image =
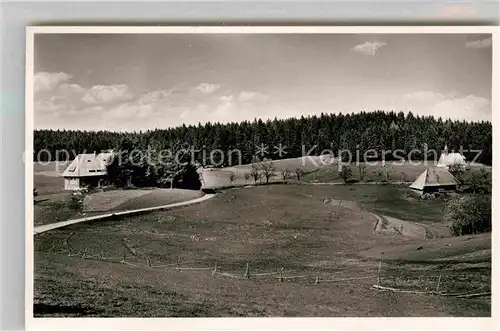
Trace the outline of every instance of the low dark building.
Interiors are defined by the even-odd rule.
[[[420,193],[427,193],[456,191],[460,183],[458,179],[453,176],[446,168],[442,167],[434,167],[428,168],[410,185],[410,188]]]

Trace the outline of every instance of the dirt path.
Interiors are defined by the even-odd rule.
[[[397,234],[405,237],[423,239],[436,239],[446,237],[448,233],[440,229],[435,229],[434,227],[418,222],[404,220],[389,216],[377,214],[373,212],[365,211],[377,220],[373,231],[380,234]],[[356,210],[363,210],[363,208],[354,201],[342,200],[338,200],[330,198],[325,198],[323,202],[337,206]]]
[[[34,227],[34,235],[44,232],[63,227],[79,223],[103,219],[111,217],[116,216],[132,215],[137,213],[171,208],[189,205],[197,203],[213,198],[216,194],[206,194],[201,197],[194,199],[186,201],[159,206],[153,207],[130,210],[105,214],[94,216],[75,219],[48,224]]]

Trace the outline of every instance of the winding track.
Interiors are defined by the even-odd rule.
[[[158,210],[167,209],[189,205],[197,203],[213,198],[217,194],[206,194],[201,197],[194,199],[186,201],[159,206],[117,212],[113,212],[106,214],[86,217],[53,223],[34,227],[34,235],[55,229],[79,223],[109,218],[115,216],[133,215],[138,213]]]

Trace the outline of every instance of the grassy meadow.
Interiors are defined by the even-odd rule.
[[[289,175],[288,181],[294,181],[296,178],[293,173],[300,168],[304,173],[300,181],[304,183],[320,183],[341,184],[345,182],[338,173],[341,167],[338,162],[331,159],[311,156],[312,157],[296,158],[273,161],[275,169],[275,175],[270,179],[270,183],[283,183],[283,170],[288,171]],[[435,166],[435,162],[430,161],[427,163],[420,163],[416,162],[412,164],[408,162],[402,163],[395,162],[375,163],[367,163],[353,164],[349,165],[352,174],[349,180],[353,182],[374,183],[380,183],[387,180],[391,183],[406,184],[407,186],[417,179],[427,168]],[[245,174],[250,175],[252,164],[245,165],[223,168],[211,168],[202,170],[203,184],[203,188],[225,188],[234,186],[255,185],[254,179],[249,176],[245,179]],[[492,167],[479,164],[472,164],[461,174],[460,179],[465,182],[469,180],[473,174],[478,172],[483,169],[491,176]],[[257,182],[257,184],[265,183],[265,178],[260,178]],[[359,175],[362,167],[364,170],[364,176]],[[387,178],[385,174],[387,171]]]
[[[370,211],[399,216],[408,221],[422,221],[429,227],[442,228],[439,201],[406,200],[403,187],[389,185],[341,186],[293,185],[289,184],[230,189],[203,203],[145,215],[70,226],[35,236],[35,316],[112,316],[135,317],[210,316],[487,316],[491,315],[489,298],[459,298],[421,294],[380,292],[373,289],[377,276],[378,260],[383,259],[381,285],[413,289],[435,288],[437,275],[443,275],[441,290],[451,292],[469,292],[488,291],[491,280],[491,238],[487,235],[431,240],[393,235],[383,235],[373,231],[377,221]],[[356,207],[324,203],[325,198],[357,201]],[[207,269],[174,270],[178,262],[181,267]],[[278,280],[278,271],[283,268],[283,283]],[[328,282],[333,279],[353,279],[348,281]],[[248,263],[249,279],[244,278]],[[472,255],[478,251],[483,252],[479,257]],[[125,255],[126,263],[119,263]],[[212,273],[217,263],[217,273]]]
[[[81,210],[76,210],[72,208],[70,203],[73,191],[64,190],[64,179],[59,175],[65,170],[65,165],[69,164],[51,162],[47,164],[37,163],[34,164],[34,186],[37,190],[38,194],[36,198],[37,203],[34,206],[34,226],[63,221],[70,219],[109,213],[113,211],[121,211],[152,207],[185,201],[197,198],[204,194],[200,191],[187,190],[177,189],[160,189],[156,188],[136,189],[120,189],[100,192],[96,192],[86,196]]]

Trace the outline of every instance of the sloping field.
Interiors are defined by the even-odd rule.
[[[421,224],[416,223],[412,222],[399,220],[399,219],[383,215],[376,215],[380,218],[375,228],[375,232],[386,235],[391,235],[391,234],[414,238],[425,239],[427,238],[426,233],[426,228]]]
[[[67,162],[33,162],[33,168],[34,174],[38,175],[53,176],[51,177],[58,176],[63,173],[63,172],[70,163],[69,161]]]
[[[386,168],[389,175],[389,181],[414,181],[427,167],[423,164],[413,165],[406,163],[400,165],[393,162],[386,162]],[[312,174],[305,176],[303,181],[318,182],[343,182],[343,179],[340,177],[338,172],[340,169],[338,165],[336,165],[329,167],[325,167]],[[384,168],[380,162],[372,165],[368,164],[363,164],[365,167],[365,181],[380,181],[385,178],[382,174]],[[360,180],[360,169],[358,165],[352,164],[350,167],[352,171],[352,179]],[[428,166],[433,166],[430,162]]]
[[[68,193],[64,189],[64,179],[61,177],[41,175],[35,174],[33,179],[34,181],[34,186],[39,194],[40,197],[43,197],[45,195],[52,195],[58,193]]]
[[[44,196],[34,207],[34,222],[35,226],[58,222],[81,217],[105,214],[111,211],[122,211],[153,207],[191,200],[203,196],[202,191],[175,189],[137,189],[135,190],[118,190],[102,192],[98,192],[85,197],[84,202],[84,210],[80,212],[72,209],[69,206],[71,195],[69,192]]]
[[[384,172],[387,171],[389,181],[404,182],[414,182],[420,174],[428,167],[434,167],[435,163],[429,161],[427,164],[423,163],[418,163],[412,164],[408,162],[401,164],[394,162],[386,162],[385,167],[379,162],[375,164],[362,163],[365,167],[365,175],[363,181],[368,182],[380,182],[386,179]],[[321,167],[317,171],[304,176],[303,180],[307,182],[343,183],[343,181],[338,172],[340,169],[338,164],[327,167]],[[491,173],[491,167],[479,164],[471,165],[469,170],[462,174],[462,178],[465,180],[469,179],[473,173],[483,169],[490,173]],[[361,180],[359,165],[354,164],[350,165],[352,173],[351,179],[358,181]]]
[[[115,210],[128,210],[153,207],[191,200],[202,196],[204,194],[200,191],[196,190],[174,189],[154,189],[145,194],[141,194],[126,201],[117,206]]]
[[[86,196],[84,200],[84,210],[87,212],[92,212],[107,211],[116,210],[118,206],[132,199],[148,194],[152,193],[152,190],[144,189],[136,189],[134,190],[116,190],[103,192],[99,192]]]
[[[249,174],[252,169],[252,164],[245,164],[247,165],[242,165],[224,168],[210,168],[202,170],[203,188],[218,188],[234,186],[238,186],[255,183],[253,178],[245,179],[245,174]],[[292,173],[297,169],[301,169],[305,172],[317,171],[319,168],[330,167],[335,162],[327,156],[309,156],[305,157],[285,159],[273,161],[276,175],[270,179],[270,182],[283,182],[282,170],[287,170]],[[257,183],[265,183],[265,178],[261,178]],[[231,173],[234,175],[234,179],[231,183],[230,178]]]
[[[310,171],[322,167],[327,166],[331,166],[337,162],[330,157],[331,156],[326,155],[322,156],[308,156],[296,158],[282,159],[273,161],[274,164],[277,171],[280,171],[286,169],[293,171],[298,168],[299,168],[305,171]],[[240,171],[251,171],[251,164],[246,164],[232,167],[224,168],[228,170],[232,171],[236,169]]]
[[[489,300],[481,298],[456,298],[375,291],[372,286],[376,281],[379,262],[372,257],[359,254],[380,247],[402,247],[420,252],[418,246],[427,247],[431,241],[400,236],[385,236],[373,232],[377,220],[365,212],[324,202],[326,188],[306,185],[272,185],[228,190],[203,203],[173,210],[91,224],[80,224],[40,234],[35,237],[35,315],[40,316],[129,316],[142,317],[191,316],[487,316],[491,314]],[[447,261],[434,261],[429,264],[385,260],[382,267],[382,284],[388,284],[402,274],[413,279],[412,287],[436,286],[424,278],[442,274],[446,276],[441,285],[443,291],[485,290],[491,277],[488,266],[455,267]],[[345,193],[335,193],[336,187],[329,187],[329,196],[340,196]],[[283,283],[278,280],[279,268],[283,268]],[[193,269],[175,270],[175,265]],[[125,257],[126,264],[119,263]],[[248,270],[249,278],[243,277]]]
[[[313,196],[322,198],[327,197],[338,200],[354,201],[359,207],[377,214],[390,216],[407,221],[417,221],[421,223],[432,223],[433,226],[441,226],[443,212],[446,202],[440,199],[423,201],[414,197],[413,192],[405,185],[334,185],[314,186],[308,189],[309,185],[300,185],[302,191],[310,191]]]
[[[282,170],[287,170],[293,172],[300,167],[306,174],[301,178],[301,182],[315,183],[344,183],[344,180],[340,177],[339,172],[341,167],[337,161],[327,156],[315,157],[317,156],[310,156],[306,157],[278,160],[273,161],[275,168],[275,176],[270,179],[270,183],[279,182],[283,182],[282,175]],[[372,163],[362,163],[365,174],[362,181],[366,183],[378,183],[388,180],[391,182],[397,182],[407,185],[414,181],[426,168],[437,165],[432,161],[411,163],[407,162],[402,163],[390,161],[384,165],[380,162]],[[245,174],[249,174],[252,168],[251,164],[237,166],[224,168],[210,168],[201,170],[203,188],[210,189],[255,184],[254,179],[252,178],[245,179]],[[463,173],[461,178],[466,181],[476,172],[483,169],[491,174],[491,167],[478,164],[470,165],[469,170]],[[350,180],[355,181],[361,181],[360,170],[360,166],[356,164],[351,164],[350,166],[352,173]],[[264,183],[266,179],[262,178],[256,183]],[[388,177],[385,176],[385,170],[388,173]],[[233,175],[233,182],[229,179]]]
[[[382,259],[413,261],[468,261],[491,261],[491,233],[457,237],[444,238],[414,245],[396,245],[376,247],[359,253],[361,256]]]

